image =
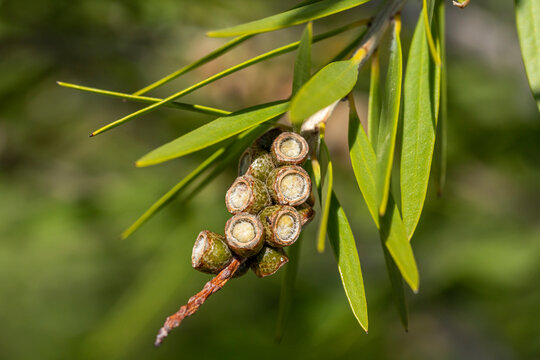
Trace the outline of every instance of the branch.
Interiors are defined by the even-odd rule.
[[[234,274],[239,267],[245,260],[239,260],[235,257],[232,262],[210,281],[206,283],[202,290],[188,300],[187,304],[182,306],[176,313],[168,317],[167,318],[163,326],[159,331],[154,344],[156,347],[160,346],[171,330],[179,326],[186,317],[193,315],[208,298],[208,297],[222,288]]]

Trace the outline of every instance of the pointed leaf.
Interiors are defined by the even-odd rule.
[[[415,292],[418,288],[418,272],[410,244],[406,236],[405,229],[397,208],[391,195],[389,197],[388,210],[383,218],[379,218],[378,209],[378,205],[376,201],[376,185],[374,176],[376,167],[376,157],[365,133],[358,119],[351,96],[349,100],[350,107],[349,144],[351,160],[356,179],[365,201],[376,225],[379,230],[381,238],[401,273]]]
[[[281,341],[285,330],[292,303],[294,293],[294,289],[299,265],[300,252],[302,241],[302,234],[300,237],[293,245],[288,248],[288,255],[289,261],[285,269],[285,274],[283,277],[280,295],[278,318],[276,325],[275,336],[276,341]]]
[[[127,229],[122,234],[122,239],[126,239],[158,212],[172,201],[206,170],[216,163],[223,164],[229,164],[232,158],[237,159],[244,150],[247,147],[259,136],[270,128],[266,124],[262,124],[239,134],[233,142],[220,148],[211,155],[189,174],[185,177],[158,200]],[[204,181],[198,185],[196,189],[190,191],[190,197],[196,193],[210,181]],[[216,175],[213,170],[210,175],[210,179],[214,179],[223,169],[219,170]]]
[[[386,211],[389,194],[391,172],[394,154],[398,124],[401,96],[402,72],[402,57],[400,37],[400,31],[401,23],[397,17],[394,23],[394,31],[390,46],[390,54],[387,74],[386,79],[379,126],[379,131],[377,143],[377,158],[376,183],[379,214],[383,215]]]
[[[418,21],[409,52],[408,63],[405,75],[404,86],[403,143],[402,147],[400,179],[401,183],[401,202],[403,219],[409,240],[411,238],[420,218],[426,196],[436,135],[438,99],[440,92],[440,70],[436,70],[434,75],[430,75],[430,57],[425,32],[425,24],[421,17]]]
[[[538,108],[540,112],[540,20],[540,2],[537,0],[515,0],[516,21],[523,60],[531,89]]]
[[[183,156],[190,153],[203,149],[235,135],[254,126],[279,116],[288,110],[289,102],[276,103],[261,105],[240,111],[225,117],[221,117],[190,132],[152,151],[137,161],[136,165],[140,167],[152,165]]]
[[[377,150],[377,143],[379,124],[379,118],[381,109],[380,88],[380,71],[378,50],[373,53],[371,60],[370,83],[368,107],[368,136],[372,146],[375,151]]]
[[[401,321],[405,329],[408,330],[408,313],[406,300],[402,277],[391,256],[383,242],[383,251],[388,274],[391,285],[391,289],[398,312]]]
[[[311,53],[312,31],[312,25],[309,23],[303,33],[301,38],[295,63],[293,80],[292,91],[293,96],[308,80],[311,75]],[[294,122],[291,121],[293,126],[298,131],[303,123],[302,119]]]
[[[320,156],[321,160],[321,173],[323,177],[322,183],[321,196],[320,198],[321,202],[321,214],[319,222],[319,228],[317,244],[317,249],[319,253],[324,252],[328,221],[333,185],[333,168],[328,149],[323,139],[321,142],[321,152]]]
[[[322,1],[307,5],[275,15],[265,18],[247,23],[207,33],[208,36],[215,37],[226,37],[243,35],[259,33],[271,31],[304,23],[331,15],[360,5],[370,0],[324,0]]]
[[[338,268],[345,292],[354,315],[363,329],[367,332],[368,328],[368,321],[367,304],[359,258],[353,234],[344,211],[339,202],[334,192],[332,196],[328,222],[328,237],[338,264]]]
[[[290,116],[292,122],[297,122],[302,121],[322,109],[347,95],[352,89],[357,81],[358,71],[358,63],[354,60],[341,61],[330,63],[313,76],[297,93],[294,97],[291,103]]]

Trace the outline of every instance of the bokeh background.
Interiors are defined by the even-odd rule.
[[[370,334],[363,333],[350,312],[331,252],[315,253],[315,225],[308,228],[304,241],[294,304],[283,342],[275,344],[274,331],[282,272],[262,280],[251,274],[231,282],[168,338],[160,350],[152,348],[153,337],[167,315],[175,311],[210,278],[190,267],[191,246],[202,228],[221,232],[227,216],[222,197],[235,176],[234,165],[189,202],[175,201],[130,238],[121,242],[118,234],[207,155],[208,150],[155,167],[136,169],[132,162],[151,149],[212,119],[208,117],[165,108],[90,140],[89,132],[141,106],[58,87],[54,81],[62,80],[130,93],[190,62],[223,43],[222,39],[205,38],[205,31],[266,16],[289,8],[289,1],[75,0],[2,0],[0,10],[0,359],[361,359],[540,359],[540,119],[526,82],[514,23],[513,4],[509,1],[474,2],[465,11],[448,6],[449,155],[447,188],[439,200],[432,188],[413,244],[421,275],[421,290],[416,296],[409,291],[410,331],[404,332],[393,304],[378,236],[355,183],[344,146],[346,135],[345,109],[339,109],[329,125],[329,145],[337,167],[336,186],[355,233],[366,285],[370,320]],[[294,54],[288,54],[240,72],[188,96],[186,100],[231,110],[289,96]],[[299,37],[301,27],[256,37],[225,56],[152,93],[163,97],[229,66]],[[314,70],[329,60],[355,32],[314,45]],[[316,32],[371,14],[378,2],[314,24]],[[404,12],[404,43],[407,50],[420,2],[411,0]],[[360,110],[365,111],[369,73],[364,68],[355,93]]]

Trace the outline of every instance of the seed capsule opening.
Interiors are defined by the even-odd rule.
[[[271,203],[271,199],[265,184],[261,181],[249,176],[241,176],[235,180],[227,192],[225,201],[227,209],[230,213],[234,214],[242,212],[255,213],[259,212],[263,208]]]
[[[200,232],[195,242],[192,253],[192,267],[202,272],[215,274],[219,272],[229,265],[232,260],[232,253],[227,245],[223,236],[213,232],[205,230],[205,231]]]
[[[207,241],[205,232],[201,232],[197,238],[193,248],[192,255],[192,266],[196,268],[201,262],[204,252],[208,246],[208,241]]]
[[[296,209],[292,207],[284,205],[275,205],[263,209],[259,214],[259,218],[260,218],[265,230],[265,241],[270,245],[274,247],[283,247],[292,245],[299,237],[301,230],[301,224],[302,220],[300,215]]]
[[[311,191],[311,181],[306,171],[298,166],[289,165],[281,167],[272,172],[267,180],[267,184],[270,189],[271,194],[275,201],[279,204],[294,206],[302,204],[309,198]]]
[[[239,255],[245,257],[251,256],[259,252],[263,245],[263,225],[256,215],[241,213],[235,215],[228,220],[225,229],[226,239],[227,243],[232,250]]]
[[[274,160],[278,165],[291,164],[297,165],[302,163],[306,160],[309,151],[309,147],[306,140],[301,135],[290,132],[286,132],[279,135],[275,140],[272,146],[272,155]]]

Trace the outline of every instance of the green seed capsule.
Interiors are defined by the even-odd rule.
[[[275,205],[264,208],[259,214],[259,217],[265,230],[264,235],[265,241],[270,245],[276,247],[283,247],[292,245],[299,237],[301,230],[301,216],[295,208],[283,205]]]
[[[255,258],[253,264],[252,262],[251,268],[257,276],[262,278],[273,274],[279,270],[282,266],[286,264],[289,260],[287,256],[282,248],[274,248],[269,246],[265,246],[262,250]]]
[[[265,181],[269,174],[275,167],[272,157],[269,152],[257,147],[252,146],[244,151],[239,161],[239,176],[246,175],[251,176],[260,180]]]
[[[309,197],[311,193],[311,181],[309,176],[306,171],[299,166],[291,165],[287,165],[274,169],[270,174],[266,181],[266,184],[273,200],[277,203],[282,205],[297,206],[305,202]]]
[[[315,215],[315,212],[312,207],[307,202],[297,207],[296,208],[296,209],[300,215],[301,222],[301,226],[303,227],[312,221]]]
[[[283,132],[273,142],[271,150],[272,158],[277,165],[301,165],[307,158],[309,151],[309,147],[307,141],[299,134],[291,132]]]
[[[242,257],[248,257],[257,254],[261,249],[264,243],[263,235],[264,231],[263,225],[256,215],[245,213],[239,213],[230,218],[227,222],[225,228],[225,235],[228,246],[234,252]]]
[[[194,245],[192,255],[192,267],[195,269],[205,273],[216,274],[229,265],[232,260],[232,254],[222,235],[206,230],[200,232]]]
[[[255,214],[265,207],[271,205],[271,199],[266,186],[263,182],[250,176],[242,176],[237,178],[226,193],[225,201],[227,209],[230,213],[235,214],[242,212],[253,213]]]

